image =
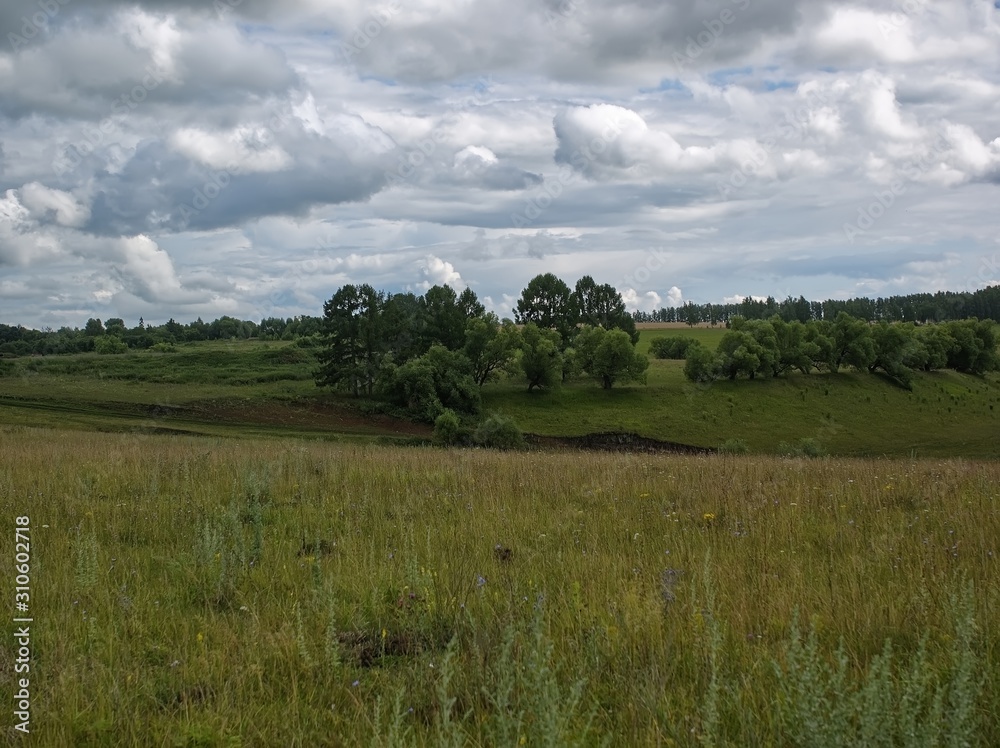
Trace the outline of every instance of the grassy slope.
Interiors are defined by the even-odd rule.
[[[952,678],[955,646],[984,687],[943,691],[946,728],[971,713],[970,745],[1000,745],[1000,629],[995,625],[1000,529],[998,464],[961,461],[804,460],[640,455],[506,454],[476,450],[395,449],[280,441],[148,437],[0,427],[0,504],[13,556],[13,517],[31,516],[33,745],[568,745],[570,737],[591,746],[607,735],[613,745],[874,745],[829,711],[869,705],[881,737],[892,742],[901,689],[924,681],[908,674],[924,633],[929,661],[922,671],[934,685]],[[786,698],[803,710],[781,722],[774,704],[784,700],[773,663],[783,662],[795,617],[816,629],[821,660],[828,663],[840,642],[845,650],[848,685],[835,694],[810,686]],[[857,702],[840,696],[868,672],[887,639],[893,644],[893,683],[879,683]],[[970,612],[980,623],[971,642],[963,645],[952,628],[963,579],[975,590]],[[0,650],[0,686],[11,695],[13,648]],[[844,732],[837,743],[831,735],[792,736],[817,724]],[[401,735],[389,735],[397,692]],[[443,645],[454,636],[453,663],[448,669]],[[15,626],[8,616],[0,628],[9,643]],[[712,664],[721,668],[713,702]],[[515,647],[504,654],[503,639],[513,632]],[[454,724],[442,725],[451,698]]]
[[[834,375],[793,375],[777,380],[723,382],[699,388],[683,378],[683,362],[652,360],[647,383],[605,391],[589,380],[580,380],[551,393],[527,393],[518,381],[489,385],[484,392],[485,408],[511,414],[526,431],[550,436],[573,436],[605,431],[632,431],[648,437],[700,446],[716,446],[731,438],[742,439],[755,451],[773,452],[781,442],[813,437],[832,453],[988,457],[1000,456],[1000,380],[942,372],[917,375],[912,393],[872,375],[849,373]],[[276,434],[322,437],[337,433],[367,438],[377,434],[419,435],[427,430],[350,411],[351,401],[317,391],[312,381],[312,354],[287,343],[248,342],[187,344],[171,355],[141,352],[118,356],[68,356],[0,360],[0,420],[15,424],[153,431],[168,430],[209,434]],[[654,337],[686,334],[714,346],[725,332],[721,328],[644,329],[638,347],[644,353]],[[329,410],[315,412],[318,403]]]

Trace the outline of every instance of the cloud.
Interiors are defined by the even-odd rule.
[[[437,285],[448,285],[459,292],[467,287],[460,274],[451,263],[433,255],[427,255],[420,263],[421,272],[425,279],[418,286],[424,290]]]
[[[1000,13],[988,3],[953,0],[931,3],[730,0],[675,4],[633,0],[362,3],[307,0],[71,0],[45,13],[35,0],[0,3],[0,322],[81,325],[88,315],[189,319],[214,315],[315,314],[342,282],[367,282],[390,291],[444,282],[472,288],[499,313],[509,314],[522,287],[537,273],[551,271],[571,283],[584,274],[620,287],[634,309],[722,299],[735,294],[823,297],[886,289],[901,292],[983,284],[997,274],[978,270],[996,251],[995,193],[1000,182],[1000,135],[993,107],[1000,94]]]

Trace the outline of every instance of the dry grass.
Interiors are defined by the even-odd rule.
[[[818,659],[829,664],[842,640],[848,680],[859,688],[889,639],[897,662],[909,669],[926,634],[927,664],[920,677],[944,684],[957,681],[956,640],[975,657],[978,688],[962,698],[974,717],[976,745],[1000,744],[997,606],[1000,601],[1000,465],[962,461],[785,460],[773,458],[526,454],[317,445],[292,441],[243,441],[110,435],[10,429],[0,432],[0,502],[12,536],[14,515],[29,515],[32,521],[35,739],[38,745],[234,745],[501,744],[594,744],[602,735],[615,745],[800,743],[774,706],[782,688],[775,667],[789,662],[794,620],[814,632]],[[960,625],[974,616],[980,626],[966,643]],[[968,583],[973,607],[963,619],[961,592]],[[6,660],[0,670],[5,693],[13,674]],[[965,692],[942,685],[946,705]],[[902,669],[889,680],[907,683]]]

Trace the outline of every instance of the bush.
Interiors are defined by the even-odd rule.
[[[784,441],[779,443],[778,448],[778,452],[784,456],[795,457],[805,457],[814,458],[823,457],[827,455],[826,451],[816,439],[810,438],[803,438],[794,444],[790,444]]]
[[[160,342],[151,346],[150,350],[155,352],[164,353],[172,353],[176,352],[176,347],[172,343],[164,342]]]
[[[116,354],[122,354],[128,352],[128,347],[121,339],[116,336],[105,335],[94,338],[94,351],[99,354],[103,355]]]
[[[513,420],[495,413],[479,424],[473,434],[472,439],[475,444],[482,447],[505,450],[511,450],[523,448],[525,444],[523,433]]]
[[[748,454],[750,450],[745,441],[737,439],[728,439],[719,446],[718,451],[723,454],[730,454],[739,455]]]
[[[715,378],[717,369],[717,359],[716,354],[700,343],[696,343],[688,348],[686,355],[686,361],[684,372],[688,380],[700,383],[712,382]]]
[[[433,438],[433,444],[440,446],[455,446],[463,443],[465,435],[463,432],[458,416],[450,409],[446,409],[437,417],[434,423]]]
[[[664,359],[681,360],[685,359],[688,349],[693,345],[699,342],[695,339],[690,337],[680,336],[665,337],[657,338],[651,341],[649,349],[650,355],[658,359]]]

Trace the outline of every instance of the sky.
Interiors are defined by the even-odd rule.
[[[89,317],[150,321],[314,315],[344,283],[367,283],[384,290],[421,292],[433,284],[473,289],[490,309],[509,317],[522,288],[537,274],[551,271],[572,285],[584,274],[617,287],[630,309],[740,300],[744,295],[824,299],[980,288],[1000,281],[1000,0],[871,0],[861,3],[818,0],[391,0],[380,4],[341,0],[4,0],[0,9],[0,322],[35,327],[82,327]]]

